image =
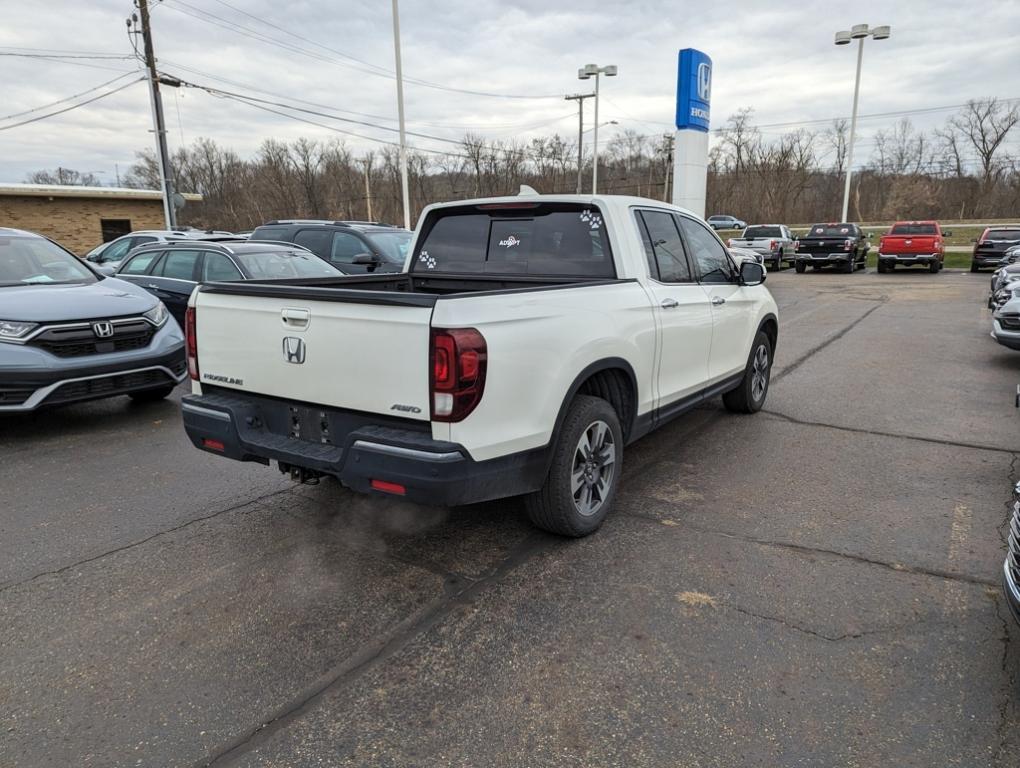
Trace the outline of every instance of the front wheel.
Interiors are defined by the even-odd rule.
[[[530,520],[537,527],[555,534],[572,537],[586,536],[599,528],[612,507],[622,467],[623,443],[622,432],[616,412],[605,399],[580,395],[572,402],[559,434],[546,482],[540,490],[525,496],[525,506]]]
[[[738,386],[723,395],[723,403],[729,411],[741,413],[755,413],[763,407],[768,391],[770,380],[772,360],[772,346],[767,335],[763,331],[759,331],[754,340],[742,380]]]

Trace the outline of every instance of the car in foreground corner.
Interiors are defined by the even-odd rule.
[[[1020,482],[1013,487],[1013,503],[1007,535],[1007,551],[1003,568],[1003,588],[1007,604],[1015,620],[1020,623]],[[1018,387],[1017,406],[1020,407],[1020,389]]]
[[[0,413],[33,411],[37,408],[126,394],[140,401],[163,399],[186,377],[183,334],[163,303],[138,286],[102,275],[56,243],[35,233],[0,227]]]

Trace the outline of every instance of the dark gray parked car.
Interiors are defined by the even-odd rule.
[[[346,274],[356,274],[403,271],[413,233],[408,230],[374,222],[309,220],[275,220],[256,228],[250,237],[250,241],[267,240],[294,243],[308,249]]]
[[[141,288],[113,278],[104,277],[64,248],[38,234],[0,227],[0,413],[32,410],[41,407],[126,394],[139,401],[165,398],[186,375],[183,333],[162,302]]]

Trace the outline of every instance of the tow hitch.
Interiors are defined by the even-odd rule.
[[[279,468],[282,473],[289,474],[292,481],[298,482],[303,484],[314,485],[318,484],[323,473],[302,467],[287,464],[283,462],[279,462]]]

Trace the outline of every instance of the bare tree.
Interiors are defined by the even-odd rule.
[[[101,186],[101,182],[96,174],[88,172],[83,173],[69,168],[59,167],[54,170],[42,170],[29,173],[26,178],[27,183],[55,185],[90,186]]]

